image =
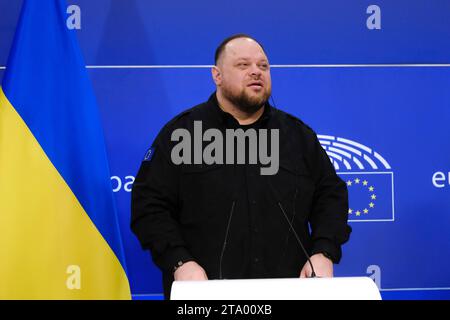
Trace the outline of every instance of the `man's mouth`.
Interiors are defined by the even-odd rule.
[[[252,81],[254,82],[250,82],[248,85],[249,87],[256,88],[262,88],[263,86],[263,82],[261,81]]]

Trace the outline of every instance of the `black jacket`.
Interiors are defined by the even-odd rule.
[[[178,115],[161,130],[141,165],[132,189],[132,208],[131,227],[144,249],[150,249],[154,263],[163,271],[164,294],[168,299],[175,265],[180,261],[194,260],[204,268],[209,279],[298,277],[306,259],[290,228],[283,211],[285,212],[310,255],[321,252],[327,252],[336,264],[341,258],[341,245],[348,240],[351,230],[347,224],[348,214],[348,198],[346,185],[337,175],[327,155],[321,146],[314,132],[300,120],[267,104],[262,115],[252,128],[280,129],[279,171],[274,175],[260,175],[260,165],[245,164],[176,165],[171,162],[171,150],[176,142],[171,142],[171,133],[178,128],[186,128],[193,134],[193,120],[202,120],[203,131],[209,128],[225,129],[242,127],[231,115],[220,110],[214,93],[208,101]]]

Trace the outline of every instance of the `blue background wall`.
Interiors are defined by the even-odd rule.
[[[81,8],[81,28],[77,31],[101,112],[107,141],[113,185],[118,205],[130,281],[134,298],[162,298],[160,274],[129,230],[131,186],[143,156],[161,127],[180,111],[206,100],[214,88],[210,73],[215,48],[226,37],[235,33],[248,33],[263,42],[272,65],[273,95],[276,106],[301,118],[317,132],[326,150],[347,160],[349,167],[338,158],[331,156],[341,177],[349,183],[352,235],[344,250],[342,262],[334,269],[337,276],[371,276],[379,286],[385,299],[450,298],[450,0],[410,1],[317,0],[313,1],[212,1],[80,0],[67,2]],[[0,0],[0,81],[3,74],[22,1]],[[381,29],[369,29],[365,23],[373,14],[365,12],[370,5],[377,5],[381,11]],[[340,142],[359,150],[362,168],[344,154]],[[436,172],[442,172],[445,179],[432,181]],[[363,157],[364,153],[376,163],[375,167]],[[381,163],[375,152],[386,161]]]

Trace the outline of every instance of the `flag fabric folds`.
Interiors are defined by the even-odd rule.
[[[130,292],[116,211],[112,191],[105,144],[96,102],[74,30],[69,30],[66,25],[66,1],[58,0],[34,1],[24,0],[23,6],[0,90],[0,299],[130,299]]]

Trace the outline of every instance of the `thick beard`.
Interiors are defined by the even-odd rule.
[[[270,95],[270,91],[265,90],[263,95],[260,97],[250,97],[246,92],[244,88],[238,95],[234,94],[226,88],[222,88],[224,97],[234,104],[239,110],[248,114],[252,114],[256,112],[262,108],[268,100]]]

